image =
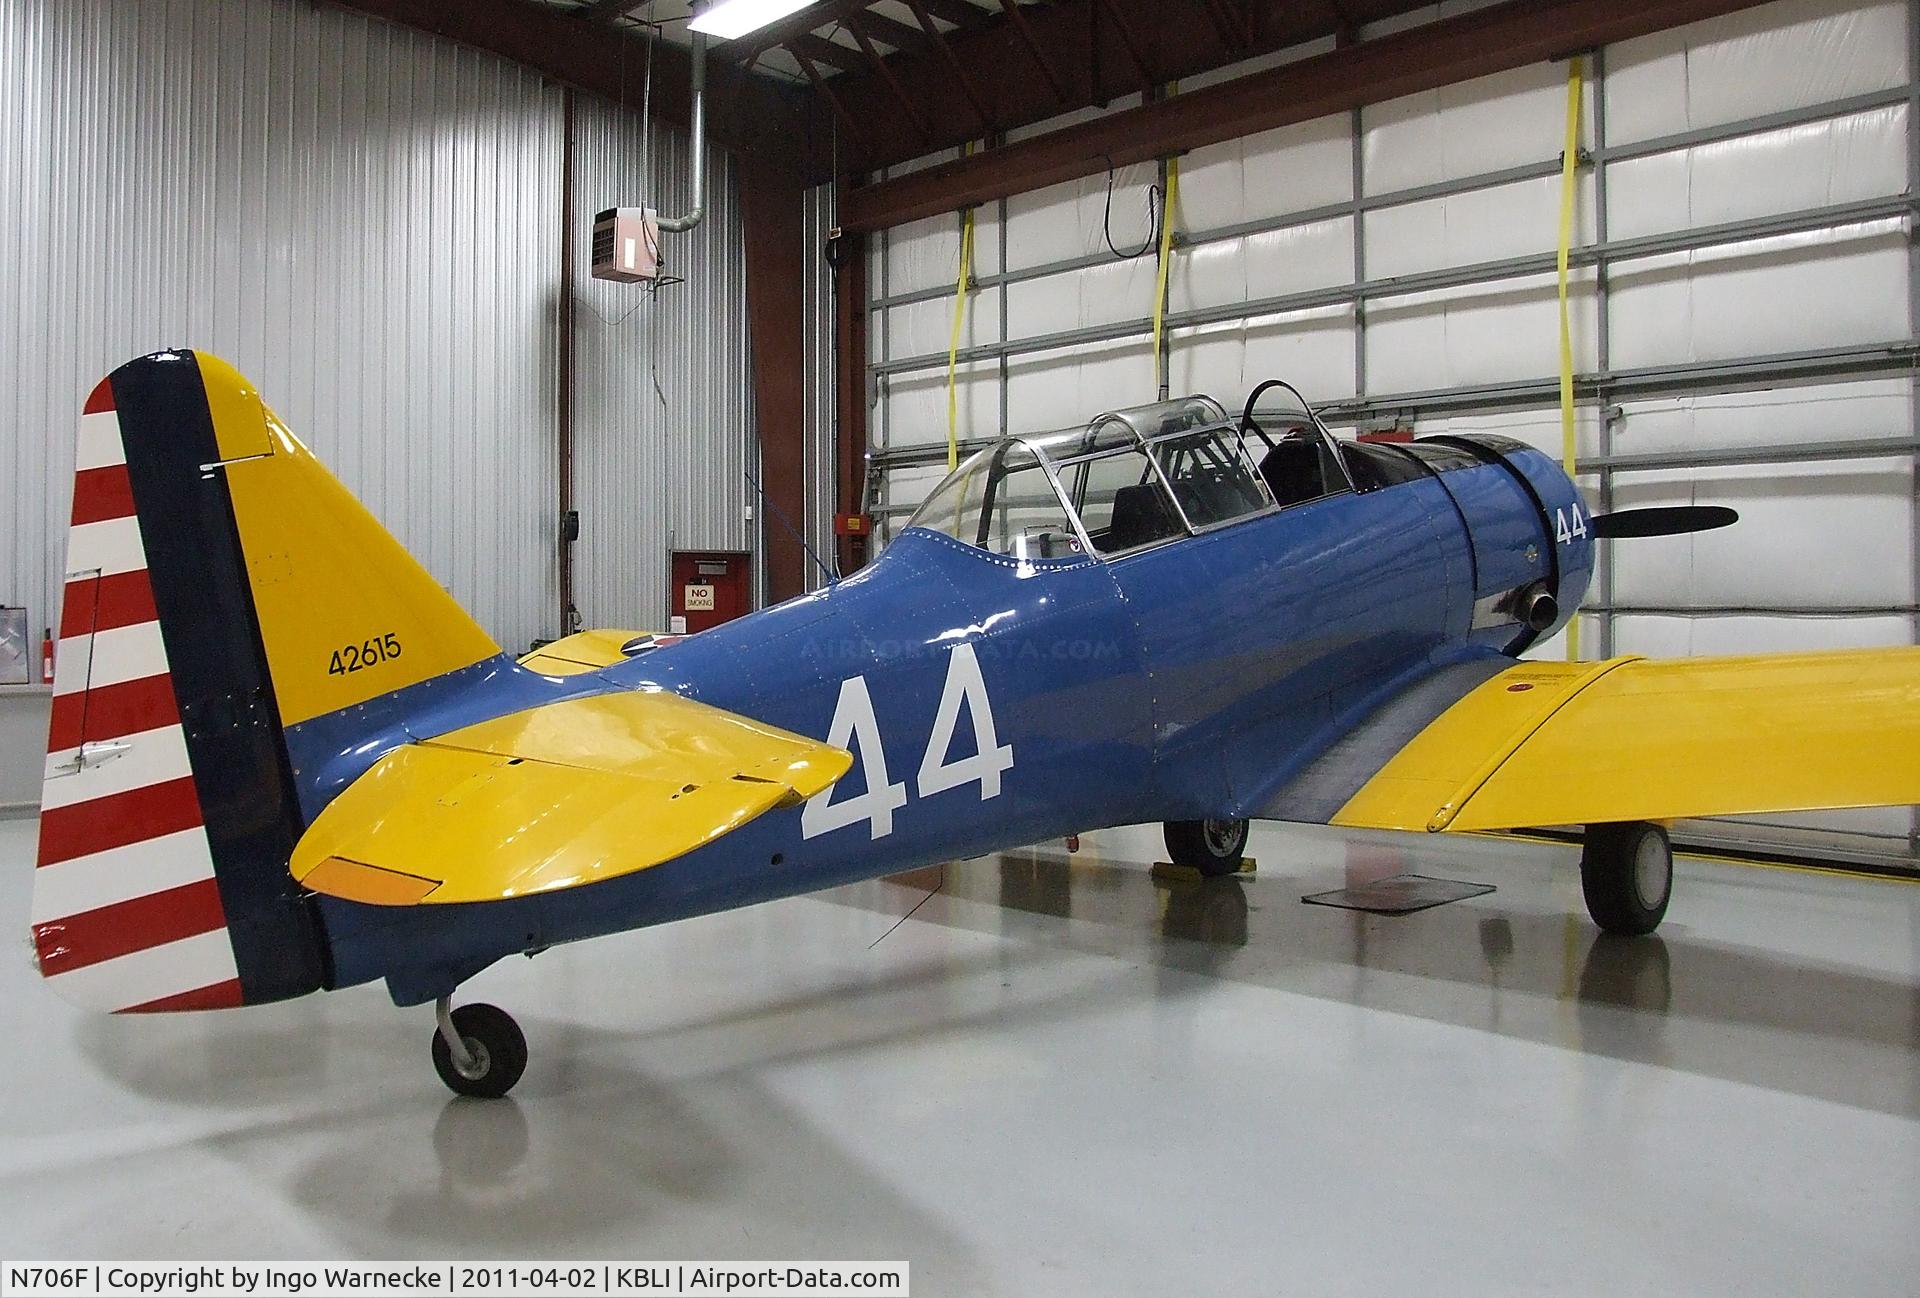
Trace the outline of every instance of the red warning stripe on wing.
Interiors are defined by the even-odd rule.
[[[38,865],[50,865],[201,826],[204,822],[193,778],[189,776],[48,811],[42,813]]]
[[[113,739],[180,723],[171,676],[164,674],[54,697],[48,745],[50,753],[78,747],[84,742]]]
[[[65,591],[59,635],[64,639],[158,620],[149,573],[142,569],[98,577],[83,577],[68,582]]]
[[[82,470],[76,474],[71,523],[75,526],[132,516],[135,508],[128,471],[124,464]]]
[[[83,414],[95,414],[113,411],[116,407],[110,380],[104,378],[92,390],[83,406]]]
[[[33,926],[41,974],[49,977],[225,927],[225,919],[216,880],[207,879]]]

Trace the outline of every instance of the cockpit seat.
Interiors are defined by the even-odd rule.
[[[1160,540],[1183,530],[1173,515],[1166,499],[1155,483],[1149,482],[1119,489],[1114,496],[1110,528],[1101,549],[1111,554]]]
[[[1317,499],[1326,493],[1323,478],[1323,468],[1318,450],[1312,442],[1298,438],[1290,438],[1277,443],[1262,460],[1258,470],[1281,508]]]

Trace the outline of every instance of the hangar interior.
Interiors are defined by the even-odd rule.
[[[1681,657],[1920,645],[1920,277],[1913,231],[1920,147],[1920,0],[1503,0],[1418,5],[1397,0],[824,0],[697,56],[679,0],[14,0],[0,9],[0,351],[10,362],[0,446],[12,485],[1,547],[0,835],[6,922],[25,932],[53,682],[41,642],[59,623],[79,409],[98,379],[132,356],[185,345],[226,357],[497,643],[517,652],[583,628],[696,631],[710,563],[757,609],[852,575],[893,541],[957,460],[1009,435],[1077,427],[1102,411],[1204,392],[1233,412],[1263,380],[1287,379],[1343,437],[1498,433],[1565,458],[1595,510],[1727,504],[1739,526],[1601,549],[1586,606],[1530,658]],[[0,1252],[25,1255],[902,1257],[924,1293],[1398,1292],[1435,1279],[1482,1292],[1910,1292],[1920,1254],[1920,810],[1899,807],[1679,822],[1676,904],[1658,936],[1601,936],[1580,912],[1575,848],[1549,838],[1409,837],[1256,824],[1251,875],[1164,879],[1159,827],[1125,827],[605,939],[494,967],[474,987],[522,1013],[543,1054],[510,1101],[452,1102],[415,1068],[426,1021],[371,986],[236,1014],[103,1019],[67,1009],[10,963]],[[591,264],[604,208],[704,213],[661,241],[658,279],[610,283]],[[1493,883],[1499,891],[1399,917],[1300,905],[1303,896],[1408,873]],[[703,139],[688,111],[703,66]]]

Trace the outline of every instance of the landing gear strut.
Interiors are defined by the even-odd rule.
[[[437,1026],[432,1043],[433,1063],[443,1082],[456,1093],[479,1098],[498,1098],[507,1094],[523,1074],[528,1057],[525,1039],[516,1022],[504,1011],[489,1004],[473,1004],[451,1009],[449,996],[435,1000]]]
[[[1663,827],[1646,822],[1588,825],[1581,864],[1583,890],[1591,918],[1604,932],[1632,936],[1650,934],[1659,926],[1667,910],[1672,888],[1672,847]]]
[[[1202,820],[1164,823],[1165,841],[1171,864],[1193,868],[1206,877],[1221,877],[1236,874],[1241,868],[1248,839],[1249,822],[1244,820]]]

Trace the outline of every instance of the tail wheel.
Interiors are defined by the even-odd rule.
[[[472,1004],[448,1011],[443,1001],[437,1008],[441,1020],[432,1041],[432,1059],[442,1081],[455,1093],[478,1098],[498,1098],[507,1094],[524,1072],[529,1057],[525,1038],[514,1019],[504,1011],[489,1004]],[[450,1036],[457,1036],[461,1047],[457,1056]]]
[[[1204,820],[1196,821],[1164,822],[1165,845],[1172,864],[1193,868],[1209,878],[1236,874],[1241,868],[1249,833],[1249,822],[1245,820]]]
[[[1642,822],[1587,826],[1581,866],[1583,890],[1591,918],[1605,932],[1636,937],[1654,932],[1664,918],[1672,891],[1672,848],[1666,831],[1658,825]]]

